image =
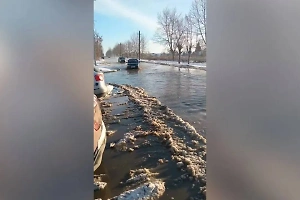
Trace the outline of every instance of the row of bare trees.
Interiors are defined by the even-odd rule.
[[[182,52],[186,52],[188,55],[188,63],[189,63],[192,50],[196,48],[201,51],[206,48],[206,4],[207,6],[206,0],[193,0],[191,8],[189,13],[184,16],[178,13],[176,9],[165,8],[162,12],[158,14],[158,19],[157,17],[159,27],[155,35],[155,41],[167,47],[172,56],[173,62],[175,59],[175,55],[178,54],[178,61],[180,64]]]
[[[138,57],[139,53],[139,37],[138,33],[133,33],[130,38],[130,39],[122,43],[118,43],[111,49],[110,47],[107,51],[105,55],[109,57],[114,56],[119,56],[134,57]],[[141,55],[145,54],[147,50],[147,43],[146,38],[142,33],[140,36],[140,49]]]
[[[101,37],[97,31],[94,31],[94,57],[95,63],[97,59],[98,60],[105,55],[103,53],[103,48],[102,44],[103,40],[102,35]]]

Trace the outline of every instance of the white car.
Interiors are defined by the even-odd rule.
[[[98,69],[94,67],[94,94],[101,94],[106,93],[107,89],[104,79],[104,75],[102,71],[96,70]]]
[[[108,85],[106,84],[104,79],[104,75],[103,72],[102,72],[95,67],[94,68],[94,94],[99,95],[109,93],[112,91],[113,87],[114,86]]]
[[[102,113],[96,95],[94,95],[94,171],[101,165],[102,159],[103,154],[105,149],[107,137],[106,134],[106,128],[104,123],[102,119]]]

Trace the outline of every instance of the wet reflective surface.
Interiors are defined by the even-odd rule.
[[[201,131],[205,128],[206,108],[206,71],[195,69],[187,69],[170,66],[150,64],[148,63],[140,63],[140,70],[126,70],[126,64],[119,64],[113,59],[109,59],[110,67],[121,69],[120,71],[111,73],[106,73],[105,78],[107,83],[128,84],[137,87],[143,87],[149,95],[157,97],[163,104],[169,107],[178,115],[183,119],[188,122],[196,128],[197,132],[201,132],[204,136],[206,134]]]
[[[141,184],[137,182],[136,185],[125,184],[129,177],[129,171],[147,168],[152,172],[158,174],[154,177],[161,180],[165,183],[165,191],[160,198],[161,200],[178,199],[191,199],[198,200],[203,199],[199,192],[204,183],[182,178],[189,171],[183,171],[178,166],[177,160],[172,157],[172,150],[163,139],[165,136],[159,136],[156,131],[146,136],[138,137],[132,142],[126,143],[125,148],[134,147],[133,151],[115,149],[111,144],[117,144],[122,139],[126,133],[133,133],[136,128],[140,126],[140,130],[150,131],[157,130],[151,122],[155,122],[159,126],[161,131],[165,133],[164,125],[168,125],[171,129],[170,137],[172,138],[172,144],[178,144],[177,147],[181,146],[182,142],[177,139],[182,139],[187,146],[191,138],[186,132],[187,129],[182,129],[178,127],[179,123],[172,124],[173,120],[167,117],[160,118],[164,112],[160,109],[160,106],[155,106],[154,101],[148,101],[145,107],[140,107],[127,96],[119,92],[120,88],[114,90],[112,95],[100,100],[103,111],[103,119],[107,129],[114,132],[107,137],[106,148],[103,155],[103,161],[100,167],[96,170],[95,174],[104,175],[102,181],[108,183],[104,190],[94,192],[94,198],[108,199],[120,195],[122,192],[134,189]],[[191,148],[186,148],[185,154],[189,159],[190,165],[193,165],[198,158],[199,153],[196,146],[190,145]],[[147,114],[152,116],[150,122],[146,120],[145,114],[145,110],[152,111]],[[133,99],[142,100],[144,96],[142,92]],[[164,160],[167,162],[161,162],[158,160]],[[156,119],[163,120],[160,122]],[[197,151],[196,155],[193,154]]]

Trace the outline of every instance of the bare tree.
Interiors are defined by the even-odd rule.
[[[106,53],[107,58],[108,57],[111,57],[113,53],[111,48],[109,48]]]
[[[206,20],[207,22],[206,14],[207,0],[194,0],[192,4],[192,7],[190,11],[193,22],[198,34],[200,35],[202,41],[204,46],[206,46],[206,35],[207,29]]]
[[[169,8],[165,8],[162,12],[163,13],[159,13],[157,18],[159,27],[157,31],[156,30],[155,38],[154,38],[156,42],[161,44],[167,46],[169,51],[172,55],[173,62],[175,60],[176,44],[176,42],[174,38],[176,30],[176,21],[179,17],[179,15],[176,10],[177,9],[170,10]]]
[[[111,52],[107,51],[107,53],[111,53],[111,55],[120,56],[132,57],[133,56],[138,56],[139,46],[139,38],[138,33],[133,33],[130,38],[130,39],[123,43],[117,43],[111,50]],[[140,42],[141,47],[140,45],[141,54],[145,53],[147,49],[147,41],[144,35],[142,34],[141,33]]]
[[[125,47],[125,45],[121,43],[116,43],[118,44],[115,44],[114,48],[112,50],[113,55],[118,56],[123,56]]]
[[[188,15],[186,15],[184,19],[185,19],[185,26],[184,43],[185,49],[188,55],[188,61],[187,59],[188,65],[190,62],[190,58],[192,51],[193,46],[194,48],[194,42],[195,38],[194,29],[193,23],[191,17]]]
[[[130,40],[132,48],[132,53],[135,54],[133,55],[137,57],[138,55],[138,50],[139,40],[138,35],[137,33],[133,33],[130,38]]]
[[[128,52],[127,55],[127,57],[132,57],[132,56],[134,52],[134,46],[131,40],[128,40],[125,44],[127,52]]]
[[[184,35],[186,28],[184,23],[184,19],[179,15],[177,19],[175,21],[175,32],[174,36],[175,48],[177,49],[178,57],[178,62],[180,65],[181,59],[181,57],[182,51],[184,47]]]
[[[125,43],[124,41],[124,55],[127,57],[129,57],[131,53],[132,50],[130,41],[128,39]]]
[[[129,43],[130,41],[131,52],[134,56],[138,57],[139,51],[139,37],[138,33],[133,33],[130,38]],[[141,54],[145,53],[147,48],[147,42],[145,37],[142,33],[140,36],[140,48]]]
[[[124,56],[125,44],[123,43],[119,43],[118,46],[119,56]]]
[[[101,59],[99,58],[103,57],[104,54],[103,53],[102,40],[103,42],[102,36],[98,35],[100,34],[95,31],[94,32],[94,61],[96,64],[96,60]]]
[[[119,55],[119,43],[115,44],[115,45],[112,49],[112,53],[114,56]]]
[[[147,40],[145,36],[143,35],[145,34],[141,34],[140,41],[140,48],[142,57],[146,52],[147,50]]]
[[[200,47],[204,45],[202,44],[201,46],[199,39],[196,44],[194,54],[196,55],[200,55],[201,51],[202,51],[202,47]]]

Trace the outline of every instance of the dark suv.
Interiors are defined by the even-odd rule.
[[[118,60],[119,63],[125,63],[125,57],[119,57]]]
[[[138,69],[139,67],[139,60],[137,59],[128,59],[127,64],[127,69]]]

